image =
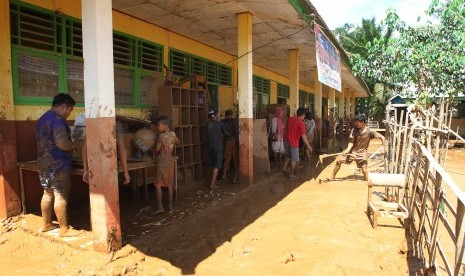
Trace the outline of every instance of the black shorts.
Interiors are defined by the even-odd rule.
[[[214,168],[220,169],[222,168],[223,158],[223,149],[216,149],[211,148],[209,151],[210,166]]]

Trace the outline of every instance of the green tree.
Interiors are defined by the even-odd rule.
[[[383,26],[395,30],[397,34],[395,38],[389,39],[388,43],[382,40],[375,39],[373,44],[369,45],[368,55],[356,54],[351,56],[354,73],[358,74],[367,79],[376,79],[383,83],[400,86],[405,90],[411,90],[414,86],[416,96],[424,100],[432,96],[446,95],[455,96],[459,93],[465,91],[465,0],[433,0],[426,15],[433,19],[423,25],[416,27],[407,26],[393,10],[389,11]]]
[[[370,50],[375,42],[376,43],[384,47],[388,45],[393,33],[393,29],[389,26],[385,26],[381,24],[377,24],[375,18],[370,19],[362,19],[360,26],[350,24],[346,24],[334,30],[334,31],[343,47],[352,59],[354,58],[368,60],[370,54]],[[388,85],[382,83],[374,76],[365,74],[363,76],[371,92],[368,102],[369,117],[378,120],[384,118],[385,107],[389,98],[392,93]]]

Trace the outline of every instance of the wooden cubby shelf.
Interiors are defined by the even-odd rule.
[[[205,126],[208,121],[207,106],[207,98],[208,92],[204,89],[190,89],[171,86],[164,86],[159,88],[158,99],[159,106],[158,110],[158,114],[167,116],[172,120],[171,128],[176,134],[180,143],[175,149],[175,155],[178,156],[178,181],[181,187],[184,185],[190,185],[195,182],[203,180],[209,168],[206,162],[208,157],[206,149],[207,135]]]

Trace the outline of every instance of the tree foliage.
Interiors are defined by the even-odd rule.
[[[369,50],[374,42],[378,41],[382,44],[387,45],[392,36],[392,29],[388,28],[383,28],[383,26],[376,23],[375,17],[370,19],[362,19],[361,25],[346,24],[341,27],[335,29],[334,32],[337,36],[341,44],[350,56],[359,56],[364,59],[367,59],[369,54]],[[371,78],[366,78],[367,85],[369,86],[370,90],[374,90],[374,85],[378,80]]]
[[[346,24],[334,30],[334,31],[343,47],[353,59],[368,60],[372,46],[375,42],[381,47],[386,47],[392,37],[393,31],[391,27],[377,24],[375,18],[371,19],[362,19],[361,24],[358,26],[350,24]],[[378,120],[384,118],[385,107],[391,94],[390,90],[387,85],[379,83],[379,80],[375,76],[367,75],[363,75],[364,78],[370,90],[371,95],[368,101],[368,106],[363,105],[357,106],[356,113],[365,112],[365,108],[368,107],[369,111],[369,115],[371,119]]]
[[[356,54],[351,56],[354,74],[358,74],[367,79],[375,79],[382,83],[393,85],[398,85],[407,90],[413,87],[416,95],[424,99],[433,95],[437,96],[444,95],[455,96],[465,91],[465,0],[433,0],[427,13],[433,20],[417,27],[411,27],[406,25],[393,10],[388,11],[387,19],[382,23],[383,27],[394,30],[397,35],[387,41],[376,38],[368,48],[367,54]]]

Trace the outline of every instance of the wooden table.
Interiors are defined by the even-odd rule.
[[[145,193],[147,201],[148,199],[147,172],[147,168],[154,167],[156,166],[156,162],[152,161],[146,162],[138,161],[136,162],[128,162],[128,171],[132,173],[131,181],[132,185],[134,198],[137,199],[139,198],[139,193],[137,177],[137,170],[143,169],[143,184],[145,188]],[[20,189],[21,197],[22,213],[25,214],[26,212],[25,196],[24,189],[23,171],[33,171],[38,172],[38,161],[29,161],[27,162],[18,162],[19,171]],[[76,175],[83,176],[83,168],[81,167],[73,166],[72,171],[72,175]],[[118,171],[122,172],[123,170],[121,166],[118,166]],[[175,188],[177,193],[177,182],[175,176]],[[176,169],[176,163],[177,157],[174,162],[175,162],[175,171]],[[175,173],[176,176],[176,170]]]

